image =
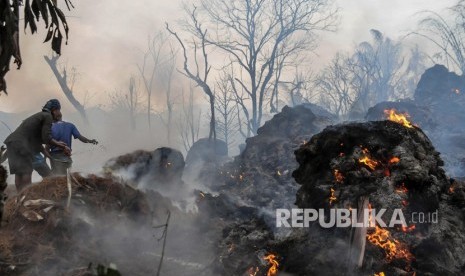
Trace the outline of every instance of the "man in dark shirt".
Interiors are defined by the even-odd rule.
[[[31,177],[33,169],[33,156],[37,153],[41,152],[44,144],[58,147],[62,149],[66,152],[70,152],[70,150],[64,142],[60,142],[53,139],[51,133],[52,121],[60,115],[61,106],[58,100],[53,99],[48,101],[41,111],[25,119],[15,131],[8,136],[4,142],[7,147],[7,155],[11,174],[15,174],[15,184],[18,191],[20,191],[31,183]]]
[[[72,147],[72,138],[77,139],[84,143],[91,143],[95,145],[99,143],[94,139],[89,139],[80,134],[80,133],[74,124],[60,120],[62,119],[61,113],[56,119],[52,126],[52,136],[55,140],[64,142],[70,150]],[[50,149],[52,174],[57,175],[65,175],[67,171],[72,165],[72,161],[71,156],[60,147],[52,146]]]

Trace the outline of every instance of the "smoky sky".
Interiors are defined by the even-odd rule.
[[[130,75],[137,75],[137,64],[142,62],[142,57],[149,36],[164,28],[164,21],[173,24],[184,15],[181,7],[182,1],[143,0],[137,1],[107,0],[92,1],[88,0],[73,1],[76,8],[67,12],[63,2],[58,1],[68,18],[70,29],[70,37],[68,45],[62,45],[62,55],[59,60],[59,64],[66,64],[69,69],[75,67],[78,74],[74,89],[76,97],[82,102],[86,98],[86,107],[108,104],[108,92],[127,89]],[[338,0],[335,4],[341,8],[340,14],[341,20],[338,32],[323,34],[319,37],[319,45],[312,57],[312,63],[316,67],[322,66],[339,50],[347,51],[353,48],[357,43],[370,38],[369,29],[377,29],[393,39],[398,39],[414,28],[418,20],[413,14],[428,9],[440,12],[452,5],[457,1],[413,0]],[[42,44],[45,35],[43,22],[39,22],[39,34],[31,35],[29,31],[21,31],[20,39],[23,62],[22,70],[17,70],[13,64],[7,78],[9,96],[1,95],[0,100],[0,111],[9,112],[31,112],[39,109],[46,100],[52,97],[60,99],[64,102],[64,109],[72,109],[65,99],[53,74],[42,56],[52,54],[49,44]],[[183,80],[183,76],[176,76],[177,79]],[[155,109],[158,104],[155,98]],[[21,21],[21,29],[25,22]]]

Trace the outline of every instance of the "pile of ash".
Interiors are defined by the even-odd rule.
[[[207,175],[200,179],[205,183],[210,183],[212,191],[223,193],[240,199],[244,205],[256,206],[271,210],[278,208],[286,208],[294,205],[295,196],[298,186],[290,175],[297,165],[293,152],[326,126],[333,122],[328,118],[317,116],[309,109],[303,106],[299,106],[291,108],[286,106],[282,110],[282,112],[276,115],[257,130],[257,135],[246,140],[246,146],[242,153],[231,162],[227,163],[219,169],[216,176]]]

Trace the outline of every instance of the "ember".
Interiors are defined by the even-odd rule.
[[[278,262],[276,259],[277,256],[273,254],[270,254],[266,256],[265,255],[264,260],[268,261],[271,266],[268,271],[267,274],[267,276],[275,276],[277,275],[279,263]]]
[[[392,157],[389,161],[389,164],[395,164],[399,162],[400,162],[400,158],[396,157]]]
[[[414,258],[414,257],[405,245],[392,237],[390,232],[386,229],[381,228],[376,225],[375,230],[372,234],[367,234],[367,238],[372,244],[381,248],[385,251],[387,261],[391,261],[394,259],[405,259],[410,263]]]
[[[412,226],[402,226],[401,228],[402,232],[407,233],[414,231],[416,228],[416,226],[414,225],[410,225]]]
[[[336,182],[341,183],[344,181],[344,176],[339,170],[335,169],[334,172],[334,177],[336,181]]]
[[[384,112],[388,120],[398,123],[408,128],[413,128],[413,127],[412,123],[408,120],[409,116],[407,113],[403,114],[397,113],[398,112],[394,109],[386,109],[388,110],[384,110]]]
[[[406,188],[404,183],[402,183],[400,187],[398,187],[395,189],[396,193],[400,193],[398,194],[404,193],[402,194],[408,193],[408,189]]]
[[[381,273],[375,273],[374,276],[385,276],[385,273],[383,272],[379,272]]]

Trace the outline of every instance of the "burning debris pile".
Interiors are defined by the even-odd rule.
[[[135,184],[143,183],[147,183],[148,186],[143,188],[152,188],[172,186],[179,186],[183,184],[182,177],[185,164],[182,153],[174,149],[163,147],[152,152],[140,150],[110,159],[104,166],[104,171],[108,174],[120,177]]]
[[[90,262],[97,262],[106,263],[110,259],[123,264],[126,257],[124,252],[120,250],[110,250],[113,245],[116,249],[119,243],[125,242],[112,235],[114,229],[123,225],[131,230],[131,225],[150,225],[151,221],[149,205],[144,195],[140,192],[126,185],[117,183],[110,179],[93,176],[83,177],[78,174],[72,174],[69,181],[64,177],[50,178],[37,185],[29,187],[6,202],[3,225],[0,231],[0,274],[5,275],[84,275]],[[138,244],[135,237],[133,245]],[[137,233],[136,226],[132,229]]]
[[[265,207],[271,210],[293,206],[297,185],[290,175],[297,165],[293,151],[310,139],[312,135],[317,133],[326,126],[332,123],[330,119],[314,115],[311,110],[303,106],[299,106],[292,108],[285,106],[280,114],[276,115],[262,127],[258,129],[256,136],[247,139],[244,151],[231,162],[220,168],[219,174],[213,180],[204,178],[203,181],[212,183],[212,190],[238,197],[247,205]]]
[[[445,168],[448,173],[457,176],[465,176],[465,154],[465,114],[463,111],[465,108],[465,78],[447,70],[443,65],[437,65],[425,71],[418,84],[415,94],[415,99],[411,100],[395,102],[382,102],[369,109],[365,119],[370,120],[383,120],[388,119],[386,112],[390,110],[394,112],[408,116],[414,124],[422,128],[433,142],[435,146],[442,155],[442,157],[445,162]]]
[[[296,247],[289,249],[285,254],[288,261],[284,264],[293,268],[288,271],[303,275],[322,275],[326,273],[341,274],[348,270],[358,275],[372,275],[381,271],[388,275],[456,275],[465,268],[465,235],[464,212],[454,202],[449,191],[450,183],[441,167],[443,163],[427,136],[417,127],[390,121],[356,123],[327,127],[324,131],[316,135],[306,144],[296,151],[296,157],[300,166],[293,174],[297,182],[302,185],[297,194],[297,205],[301,208],[325,209],[334,208],[388,210],[383,217],[391,218],[395,209],[401,209],[406,218],[411,218],[413,213],[433,214],[438,209],[439,223],[410,224],[404,227],[392,228],[371,225],[367,229],[339,228],[326,229],[313,225],[309,231],[296,232]],[[299,264],[299,253],[306,257],[306,265]],[[366,239],[355,239],[361,232]],[[352,260],[355,253],[357,261]]]
[[[465,78],[449,71],[444,65],[436,65],[426,71],[421,77],[414,95],[415,100],[419,105],[430,106],[433,108],[440,108],[436,111],[441,111],[441,105],[449,105],[449,109],[442,110],[452,115],[453,111],[451,110],[465,106]],[[453,117],[459,116],[465,119],[465,115],[457,114]]]
[[[216,140],[205,138],[201,138],[192,145],[189,150],[186,156],[186,164],[185,173],[189,178],[194,179],[198,178],[201,174],[210,174],[216,171],[220,165],[226,161],[228,157],[228,147],[224,141],[217,139]]]
[[[0,275],[34,275],[93,276],[99,275],[95,269],[98,264],[114,264],[121,275],[156,275],[161,263],[161,275],[210,275],[208,268],[214,258],[213,249],[219,239],[223,225],[218,217],[211,218],[205,211],[195,214],[183,212],[173,205],[171,200],[152,190],[140,191],[109,177],[83,176],[76,173],[71,175],[69,182],[66,177],[49,178],[24,190],[19,194],[7,200],[3,225],[0,229]],[[199,221],[210,222],[202,225]]]

